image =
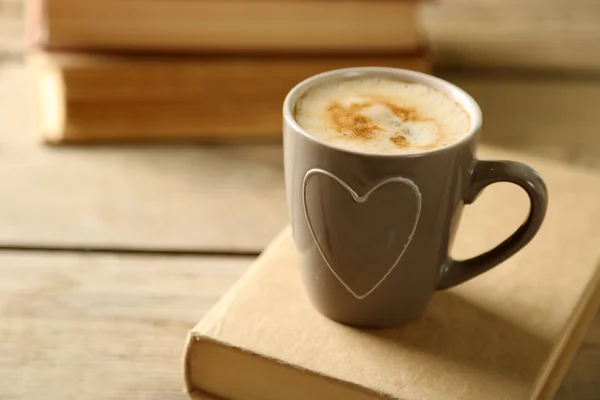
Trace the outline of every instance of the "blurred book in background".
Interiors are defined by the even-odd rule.
[[[261,52],[265,51],[284,52],[371,52],[411,50],[422,43],[417,24],[418,1],[360,0],[315,1],[307,0],[138,0],[134,1],[112,0],[41,0],[39,7],[41,28],[34,39],[42,46],[65,49],[185,52]]]
[[[470,0],[443,0],[427,3],[422,10],[422,26],[433,45],[436,61],[445,66],[488,69],[556,70],[570,73],[587,71],[596,74],[600,67],[600,0],[490,0],[486,1]]]
[[[337,68],[373,65],[412,69],[426,72],[430,71],[430,57],[418,23],[419,1],[359,0],[316,1],[308,0],[135,0],[37,0],[29,4],[28,33],[32,71],[38,98],[40,136],[47,141],[58,143],[69,141],[191,139],[218,141],[279,139],[281,135],[281,106],[287,91],[300,81],[314,74]]]
[[[397,56],[296,57],[292,56],[270,57],[165,57],[119,56],[47,53],[30,53],[30,66],[38,96],[38,127],[43,139],[49,142],[152,139],[200,139],[210,141],[269,139],[281,136],[283,99],[291,87],[303,79],[323,71],[363,64],[395,67],[426,71],[430,68],[427,53]]]

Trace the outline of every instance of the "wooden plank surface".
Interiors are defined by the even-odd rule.
[[[422,22],[425,31],[434,48],[437,62],[442,65],[478,66],[484,68],[516,68],[539,69],[582,70],[597,72],[600,67],[600,3],[596,0],[485,0],[444,0],[425,3],[423,7]]]
[[[158,257],[29,253],[1,253],[0,259],[0,400],[46,399],[52,400],[95,399],[99,400],[130,399],[159,400],[184,399],[182,363],[181,359],[187,331],[194,325],[251,262],[253,258],[220,258]]]
[[[251,262],[252,258],[164,257],[64,254],[36,252],[23,253],[1,252],[0,260],[0,399],[5,400],[20,400],[42,398],[46,400],[105,399],[183,400],[182,354],[186,333],[214,303],[222,292],[231,285]],[[600,317],[597,317],[557,396],[557,400],[592,400],[600,390],[598,367],[600,343]]]
[[[33,128],[34,118],[23,65],[12,61],[0,69],[0,181],[4,185],[0,203],[0,244],[7,245],[71,247],[94,247],[193,250],[222,250],[258,252],[284,225],[287,217],[283,190],[282,153],[280,146],[261,145],[251,146],[113,146],[86,148],[51,148],[40,144]]]
[[[145,146],[140,145],[58,148],[41,146],[34,130],[35,117],[24,66],[19,62],[8,62],[0,65],[0,150],[3,162],[0,166],[0,181],[7,196],[0,196],[0,245],[36,247],[77,247],[259,252],[287,221],[282,168],[282,150],[280,145],[190,146],[181,145]],[[584,166],[600,168],[600,120],[595,109],[600,93],[600,80],[573,80],[467,77],[463,75],[441,75],[467,89],[481,104],[484,112],[484,142]]]

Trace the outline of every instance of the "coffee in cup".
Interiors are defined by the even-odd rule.
[[[468,113],[455,101],[447,95],[422,83],[408,82],[386,77],[364,76],[330,81],[316,85],[307,90],[295,104],[294,116],[299,125],[307,132],[329,144],[360,152],[393,154],[412,153],[445,146],[462,138],[470,131],[471,123]]]

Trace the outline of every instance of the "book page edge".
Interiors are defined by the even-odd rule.
[[[595,272],[591,280],[586,287],[576,307],[575,311],[572,315],[564,330],[560,340],[556,345],[550,354],[544,368],[538,376],[536,385],[530,399],[545,399],[550,398],[554,395],[566,373],[569,366],[600,306],[600,264],[597,263]]]
[[[254,358],[263,361],[269,365],[271,369],[271,373],[285,371],[289,372],[293,371],[303,378],[313,382],[311,383],[299,384],[298,387],[314,387],[314,383],[319,382],[325,385],[330,389],[336,387],[346,391],[346,395],[343,399],[354,400],[398,400],[385,393],[376,391],[370,388],[348,381],[342,380],[291,364],[279,359],[274,358],[238,347],[211,337],[199,335],[191,336],[188,337],[188,348],[186,354],[186,390],[191,399],[206,400],[228,400],[223,397],[208,391],[195,383],[193,377],[193,368],[190,361],[194,356],[194,351],[201,351],[198,347],[208,344],[230,352],[237,358]],[[265,394],[269,399],[273,398],[273,393]],[[350,392],[353,393],[352,397],[347,396]],[[314,398],[311,396],[305,395],[305,398]],[[234,365],[238,363],[230,362],[229,364]]]

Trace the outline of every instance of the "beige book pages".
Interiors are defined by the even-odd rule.
[[[279,139],[281,135],[281,105],[288,91],[303,79],[328,70],[361,65],[378,65],[410,69],[427,72],[431,63],[427,52],[410,56],[288,57],[133,57],[51,54],[37,52],[30,55],[31,77],[37,89],[39,130],[42,138],[53,142],[107,140],[182,139],[227,140]]]
[[[43,3],[45,29],[43,36],[38,37],[39,44],[62,48],[111,49],[126,49],[140,51],[214,51],[221,52],[242,51],[295,52],[299,51],[340,52],[372,52],[410,50],[422,45],[417,16],[419,3],[415,1],[309,1],[244,1],[238,0],[216,1],[182,1],[148,0],[144,1],[100,0],[77,1],[69,0],[47,0]]]

